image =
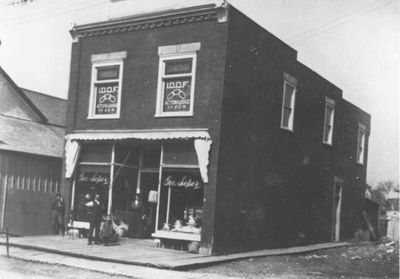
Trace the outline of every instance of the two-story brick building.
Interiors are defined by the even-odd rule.
[[[143,14],[90,24],[76,26],[70,31],[73,37],[66,144],[66,185],[63,196],[70,197],[75,220],[86,221],[80,198],[87,192],[99,192],[107,206],[107,213],[130,224],[130,236],[153,237],[167,241],[200,242],[200,252],[215,254],[268,247],[278,247],[350,239],[359,226],[364,197],[370,116],[342,98],[340,89],[299,62],[296,51],[264,29],[232,6],[211,4],[182,9]]]

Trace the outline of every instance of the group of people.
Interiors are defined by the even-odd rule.
[[[116,242],[117,235],[113,229],[112,222],[109,217],[102,223],[103,216],[104,210],[104,206],[100,198],[100,194],[95,194],[93,200],[91,194],[87,193],[84,197],[84,207],[85,205],[89,223],[90,223],[88,235],[88,245],[104,243],[105,244]],[[61,234],[64,235],[65,231],[65,225],[64,221],[65,211],[65,203],[63,198],[61,194],[57,193],[56,198],[51,207],[53,214],[53,231],[55,235]],[[100,237],[103,241],[101,243]]]

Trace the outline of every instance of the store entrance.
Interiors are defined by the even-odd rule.
[[[143,172],[141,175],[140,187],[142,202],[142,213],[143,233],[142,238],[151,238],[151,234],[155,232],[156,207],[157,205],[157,192],[159,180],[159,175],[157,171],[157,173],[147,172]]]

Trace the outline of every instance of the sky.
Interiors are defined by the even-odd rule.
[[[372,117],[369,145],[367,182],[372,185],[385,180],[399,181],[399,89],[400,9],[399,0],[303,0],[299,1],[279,0],[232,0],[228,2],[246,14],[266,29],[298,51],[298,60],[308,66],[343,90],[343,97],[369,113]],[[136,0],[33,0],[26,4],[12,5],[19,0],[0,0],[0,65],[20,87],[26,88],[67,99],[68,88],[71,46],[72,41],[69,32],[74,23],[80,24],[108,19],[148,11],[161,10],[167,7],[180,7],[211,2],[207,0],[154,0],[150,1]]]

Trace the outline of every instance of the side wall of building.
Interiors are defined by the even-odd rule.
[[[10,233],[16,235],[40,235],[52,233],[52,225],[51,204],[55,198],[55,194],[60,190],[62,159],[27,154],[15,152],[0,151],[0,224],[4,228],[8,227]]]
[[[344,240],[351,237],[358,220],[355,216],[361,200],[361,181],[354,186],[354,178],[366,173],[356,169],[355,158],[345,159],[349,151],[353,157],[357,149],[357,129],[352,125],[358,121],[359,110],[348,112],[342,97],[342,91],[312,71],[297,62],[295,51],[232,7],[229,15],[228,48],[221,127],[216,217],[215,222],[215,253],[231,251],[289,246],[332,241],[333,186],[335,176],[341,176],[344,180],[344,190],[342,235]],[[298,80],[295,104],[293,132],[280,128],[283,96],[284,72]],[[326,96],[336,101],[336,105],[333,141],[332,147],[322,143],[324,123],[325,101]],[[342,127],[343,119],[351,119],[346,129]],[[353,224],[348,220],[356,218]]]

